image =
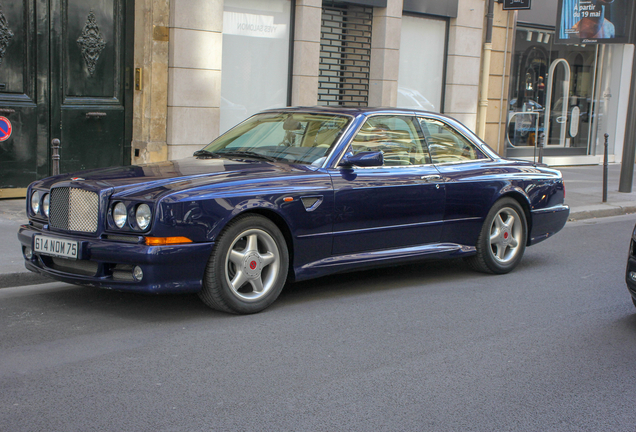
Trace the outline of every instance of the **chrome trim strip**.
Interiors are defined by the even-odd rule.
[[[466,218],[447,219],[443,221],[446,223],[465,222],[478,220],[482,220],[484,218],[478,217],[468,217]]]
[[[559,204],[548,208],[538,209],[533,209],[532,208],[531,213],[536,214],[544,213],[553,212],[569,211],[570,209],[568,205],[563,204]]]
[[[405,228],[423,226],[427,226],[439,224],[442,224],[446,221],[442,220],[437,220],[439,221],[423,222],[408,224],[395,225],[380,227],[376,227],[360,229],[353,230],[339,231],[334,231],[333,234],[335,236],[344,235],[354,233],[358,233],[378,231],[384,231],[388,230]]]
[[[436,243],[432,244],[402,248],[358,253],[346,255],[341,255],[330,257],[301,266],[304,269],[328,267],[374,262],[389,261],[397,259],[414,258],[433,254],[454,253],[460,255],[475,253],[475,247],[468,246],[452,243]]]

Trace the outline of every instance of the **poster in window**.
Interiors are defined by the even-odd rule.
[[[631,43],[631,38],[634,0],[559,0],[558,6],[556,43],[571,44],[582,44]]]

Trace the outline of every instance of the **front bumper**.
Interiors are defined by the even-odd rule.
[[[163,293],[185,293],[198,292],[201,288],[203,275],[214,243],[195,243],[165,246],[148,246],[144,244],[130,243],[90,237],[68,235],[43,231],[31,225],[24,225],[19,228],[18,237],[21,244],[26,268],[31,271],[45,275],[57,280],[73,284],[112,289],[123,291],[158,294]],[[24,256],[25,247],[33,249],[33,236],[41,234],[62,239],[79,241],[79,256],[77,260],[73,260],[33,254],[31,260]],[[143,272],[142,281],[135,281],[131,274],[133,266],[139,266]]]

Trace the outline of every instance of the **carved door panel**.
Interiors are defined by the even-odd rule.
[[[124,0],[51,0],[51,58],[51,137],[61,139],[60,172],[71,172],[84,169],[120,165],[130,162],[130,141],[125,146],[126,126],[125,94],[130,85],[126,78],[125,38],[126,34],[125,9]]]
[[[49,114],[47,102],[48,86],[47,79],[40,80],[37,78],[48,75],[48,38],[38,37],[38,34],[48,34],[48,22],[45,14],[37,19],[41,9],[48,9],[46,0],[0,0],[0,117],[4,117],[0,125],[0,198],[23,195],[28,183],[48,173],[47,145],[49,126]]]
[[[26,186],[33,181],[51,174],[50,144],[53,137],[62,140],[60,172],[70,172],[82,169],[126,164],[130,162],[130,142],[132,135],[132,90],[130,86],[134,13],[134,0],[0,0],[0,198],[24,196]]]

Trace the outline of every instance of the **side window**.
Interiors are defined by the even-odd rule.
[[[423,139],[420,134],[419,130],[412,117],[404,116],[373,116],[367,120],[351,143],[352,150],[354,154],[365,151],[383,151],[384,166],[418,165],[431,164],[430,157]]]
[[[485,159],[487,158],[476,146],[452,127],[438,120],[426,118],[421,118],[420,123],[426,139],[433,163],[451,163]]]

